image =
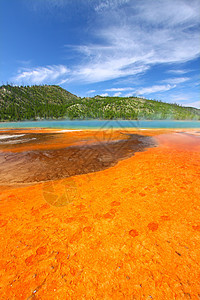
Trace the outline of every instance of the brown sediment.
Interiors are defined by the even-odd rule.
[[[151,147],[142,152],[137,152],[132,156],[119,162],[113,166],[97,172],[37,184],[24,187],[0,188],[0,277],[1,299],[130,299],[199,299],[199,274],[200,188],[200,138],[194,135],[177,134],[177,130],[150,130],[142,132],[145,136],[153,136],[159,147]],[[43,149],[58,149],[58,145],[53,138]],[[91,135],[87,133],[76,132],[79,142]],[[66,137],[73,137],[70,132],[59,138],[64,141]],[[114,141],[119,140],[120,135],[116,131]],[[69,145],[76,145],[77,139],[70,141]],[[23,150],[30,151],[31,147],[30,143]],[[68,196],[63,193],[67,190]]]
[[[70,146],[59,149],[52,149],[21,151],[15,152],[16,145],[18,148],[18,137],[15,145],[14,139],[11,139],[12,143],[12,152],[6,152],[5,149],[7,140],[5,140],[1,147],[5,151],[0,153],[0,184],[6,184],[27,183],[61,179],[62,178],[99,171],[115,165],[118,161],[132,156],[136,152],[142,151],[151,146],[155,146],[155,143],[151,137],[135,134],[123,133],[118,133],[124,139],[112,140],[105,140],[95,138],[84,141],[81,146]],[[43,144],[56,138],[57,138],[58,134],[48,133],[29,133],[22,137],[22,144],[24,139],[27,143],[31,143],[31,147],[36,144]],[[64,136],[62,138],[63,142],[65,142]],[[61,143],[59,147],[64,147]]]

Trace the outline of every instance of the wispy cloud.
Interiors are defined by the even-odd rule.
[[[31,69],[26,69],[21,71],[20,70],[18,75],[13,78],[14,82],[19,83],[38,84],[45,82],[53,82],[56,80],[60,79],[65,75],[69,73],[69,69],[66,67],[62,65],[52,65],[54,66],[40,67],[39,67]],[[64,79],[61,81],[64,82]]]
[[[71,0],[50,0],[44,1],[40,0],[39,3],[47,2],[49,6],[69,7],[71,8],[86,4],[93,10],[95,22],[92,30],[88,31],[89,33],[87,43],[69,48],[78,53],[78,63],[65,66],[55,66],[39,67],[35,69],[22,70],[15,78],[18,83],[20,80],[29,81],[32,83],[40,83],[46,80],[54,80],[59,78],[61,82],[95,83],[119,78],[123,79],[128,76],[134,76],[144,73],[156,64],[168,64],[186,62],[198,57],[200,40],[199,32],[197,28],[200,23],[199,15],[200,5],[199,0],[161,0],[157,1],[147,0],[134,1],[128,0],[77,0],[74,2]],[[171,70],[176,74],[184,74],[177,70]]]
[[[121,92],[118,92],[113,95],[113,96],[118,97],[121,95]]]
[[[83,65],[79,65],[76,71],[77,76],[87,82],[95,82],[113,79],[141,73],[147,71],[152,65],[160,63],[176,63],[185,62],[196,58],[199,54],[199,46],[200,40],[199,33],[196,27],[199,22],[198,11],[200,7],[199,1],[193,0],[189,2],[185,0],[136,1],[118,1],[102,1],[96,8],[98,20],[98,14],[105,26],[94,29],[94,34],[102,40],[102,44],[93,44],[79,45],[76,49],[81,54],[85,56],[85,61]],[[112,8],[112,16],[109,14]]]
[[[67,82],[69,82],[69,81],[68,77],[67,79],[63,79],[59,82],[55,84],[61,85]]]
[[[180,75],[185,74],[191,71],[192,70],[177,70],[179,69],[175,70],[177,69],[171,69],[173,70],[168,70],[167,73],[170,73]]]
[[[129,87],[120,88],[122,87],[118,88],[113,88],[105,89],[105,91],[115,92],[119,92],[120,90],[120,92],[125,91],[135,90],[133,89],[135,88]]]
[[[97,91],[95,90],[89,90],[87,93],[89,94],[94,93]]]
[[[198,108],[200,109],[200,101],[193,101],[195,102],[190,102],[184,105],[185,106],[191,107]]]
[[[176,87],[176,85],[172,85],[169,84],[165,85],[155,85],[150,87],[146,87],[138,90],[137,89],[136,94],[140,95],[145,94],[149,94],[157,92],[160,92],[167,91]]]
[[[107,59],[106,61],[102,61],[96,62],[96,58],[95,57],[93,61],[84,65],[76,67],[73,71],[72,69],[71,77],[72,81],[80,81],[86,83],[95,83],[118,78],[136,74],[146,71],[149,67],[144,65],[138,66],[131,66],[129,62],[131,61],[127,58],[116,59],[114,58]]]
[[[179,84],[187,81],[191,79],[187,77],[178,77],[176,78],[168,78],[164,80],[161,81],[164,83],[175,84]]]
[[[104,1],[100,0],[102,1],[96,1],[95,11],[100,12],[102,12],[109,9],[109,10],[112,9],[112,10],[115,9],[121,5],[122,5],[129,2],[131,0],[102,0]]]
[[[179,104],[183,106],[190,106],[198,108],[200,108],[200,106],[199,93],[196,91],[191,91],[183,90],[185,91],[179,90],[175,90],[167,92],[166,93],[162,95],[162,100],[167,101],[165,102],[175,103]]]
[[[137,89],[129,87],[125,88],[114,88],[106,89],[106,91],[111,91],[109,92],[118,91],[120,92],[114,94],[114,96],[118,94],[121,95],[121,92],[130,91],[129,93],[124,94],[125,97],[129,97],[135,95],[146,95],[159,92],[164,92],[172,89],[176,87],[176,85],[174,84],[168,84],[164,85],[155,85],[148,87],[141,88]]]
[[[134,96],[134,93],[132,92],[128,93],[127,93],[123,96],[126,97],[130,97]]]

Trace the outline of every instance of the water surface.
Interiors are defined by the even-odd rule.
[[[0,128],[52,128],[75,129],[88,129],[121,128],[200,128],[200,121],[183,121],[161,120],[143,120],[139,121],[133,120],[65,120],[59,121],[55,120],[51,121],[44,120],[42,121],[31,121],[9,122],[0,122]]]

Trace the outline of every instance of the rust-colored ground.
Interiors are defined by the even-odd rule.
[[[0,299],[131,299],[200,299],[200,259],[199,255],[200,207],[199,195],[200,187],[200,134],[194,130],[187,133],[170,130],[139,131],[146,136],[153,136],[159,146],[137,153],[132,157],[120,161],[114,166],[104,170],[63,179],[27,185],[0,185],[0,282]],[[39,149],[57,149],[64,145],[84,144],[84,139],[89,143],[94,132],[68,132],[39,144],[32,144],[2,147],[1,152],[13,151],[18,152]],[[119,139],[119,131],[112,133],[112,140]],[[98,133],[100,141],[106,136]]]

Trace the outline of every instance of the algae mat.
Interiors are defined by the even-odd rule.
[[[0,202],[1,256],[0,261],[1,299],[199,299],[200,295],[199,249],[200,213],[199,189],[200,167],[200,138],[198,130],[160,130],[124,132],[114,131],[111,136],[108,132],[87,131],[58,133],[52,130],[18,131],[3,131],[4,136],[0,141],[1,155],[9,162],[2,171],[5,175],[0,186]],[[93,157],[93,169],[87,169],[81,174],[59,178],[40,177],[41,182],[26,180],[21,181],[13,180],[12,172],[6,175],[6,167],[15,164],[20,179],[20,170],[16,158],[21,153],[44,151],[48,157],[53,149],[60,155],[59,150],[71,147],[91,147],[97,151],[94,141],[106,146],[107,151],[115,156],[112,162],[106,153],[102,156],[98,154]],[[139,152],[129,142],[129,134],[137,135],[140,143]],[[97,160],[107,162],[102,168],[95,169]],[[34,173],[39,163],[33,166],[28,164],[29,174]],[[91,159],[84,160],[79,151],[77,156],[83,165]],[[35,133],[39,133],[39,140],[35,140]],[[116,149],[121,149],[118,156]],[[30,160],[38,159],[37,155]],[[57,161],[54,159],[55,170]],[[23,167],[27,170],[27,164]]]

